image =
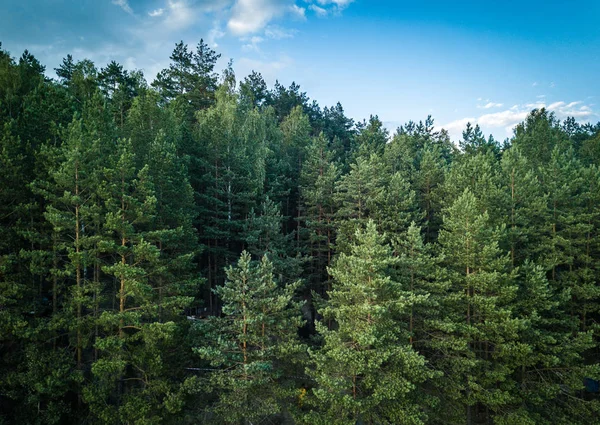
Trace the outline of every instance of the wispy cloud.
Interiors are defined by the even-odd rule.
[[[130,14],[133,14],[133,11],[128,2],[128,0],[112,0],[112,2],[113,4],[118,6],[126,12]]]
[[[460,139],[462,131],[469,121],[472,125],[478,124],[487,131],[504,131],[507,136],[512,133],[515,126],[526,119],[531,110],[545,108],[555,114],[557,118],[563,120],[570,116],[582,121],[589,121],[600,115],[583,101],[573,101],[571,102],[559,101],[548,104],[541,97],[538,101],[518,105],[514,105],[510,108],[499,112],[484,114],[478,117],[467,117],[450,122],[442,126],[444,129],[448,130],[454,140]]]
[[[167,12],[164,23],[167,28],[171,30],[181,30],[189,27],[196,21],[196,11],[184,0],[168,0],[167,6]]]
[[[499,108],[503,106],[503,104],[501,103],[489,102],[482,106],[478,105],[478,108],[481,109],[486,109]]]
[[[217,40],[224,37],[226,34],[221,28],[219,21],[215,21],[212,28],[209,32],[208,34],[207,41],[208,45],[212,48],[217,48],[218,46]]]
[[[152,11],[148,12],[148,15],[151,17],[158,17],[163,15],[164,11],[163,7]]]
[[[322,5],[333,5],[339,9],[341,9],[340,10],[345,8],[355,0],[317,0],[318,3]]]
[[[292,67],[294,63],[293,59],[287,55],[283,55],[276,60],[270,61],[265,61],[244,57],[237,61],[236,72],[241,74],[239,75],[247,75],[253,70],[260,72],[267,83],[272,85],[275,81],[275,80],[281,76],[281,71],[288,68]]]
[[[290,8],[291,14],[296,16],[295,17],[302,19],[306,19],[306,9],[302,7],[300,7],[295,4],[293,4]]]
[[[247,51],[245,52],[252,51],[256,51],[256,52],[260,51],[259,44],[263,42],[265,38],[258,36],[253,36],[249,38],[243,38],[245,39],[241,40],[246,42],[246,44],[242,45],[242,50]]]
[[[312,5],[309,5],[309,9],[313,11],[319,17],[325,17],[328,15],[328,11],[324,8],[318,6],[314,4],[310,4]]]
[[[298,31],[294,29],[287,29],[274,25],[265,27],[264,35],[268,38],[278,40],[289,38],[293,38]]]
[[[237,0],[231,10],[231,16],[227,24],[228,29],[235,35],[244,35],[258,32],[268,25],[273,20],[281,17],[288,13],[304,16],[304,9],[299,7],[289,0]]]
[[[353,0],[305,0],[306,3],[310,3],[308,9],[312,11],[317,17],[322,18],[332,15],[340,15],[342,11],[355,1]]]

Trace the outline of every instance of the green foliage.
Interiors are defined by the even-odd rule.
[[[215,65],[221,55],[212,50],[204,41],[200,40],[195,51],[189,50],[187,45],[181,41],[177,43],[170,57],[172,62],[167,69],[160,71],[152,85],[158,90],[164,101],[171,101],[177,98],[181,98],[191,112],[206,108],[213,104],[217,85],[217,76],[214,71]]]
[[[260,205],[260,214],[257,215],[252,208],[244,227],[245,240],[247,244],[249,252],[256,258],[262,258],[265,254],[272,260],[275,273],[286,281],[295,279],[300,276],[302,269],[302,259],[299,254],[293,254],[294,241],[293,234],[284,235],[282,231],[284,218],[281,214],[280,209],[276,204],[267,197]]]
[[[301,282],[278,284],[273,275],[273,265],[265,255],[259,265],[252,266],[250,253],[243,252],[236,267],[227,268],[227,283],[214,290],[223,300],[223,317],[216,317],[196,323],[195,330],[202,338],[201,343],[193,349],[200,357],[208,361],[213,370],[209,375],[207,384],[219,399],[209,408],[216,415],[215,422],[237,424],[243,420],[247,423],[264,420],[280,413],[285,405],[283,401],[294,395],[294,384],[290,387],[286,373],[294,363],[301,359],[301,355],[305,348],[298,343],[296,331],[301,326],[300,305],[292,300],[295,292]]]
[[[425,359],[410,347],[407,330],[395,320],[398,314],[406,314],[414,304],[425,298],[403,290],[401,284],[391,279],[390,272],[396,261],[389,246],[384,243],[384,237],[378,233],[374,221],[369,221],[365,230],[357,230],[350,254],[341,254],[330,271],[334,279],[328,300],[318,309],[324,320],[317,323],[317,329],[323,340],[323,348],[309,351],[314,367],[306,371],[317,382],[310,399],[310,410],[303,419],[308,423],[353,424],[358,421],[393,424],[420,424],[425,419],[418,402],[417,385],[436,375],[427,367]]]
[[[435,323],[437,336],[429,341],[431,350],[439,351],[435,367],[445,373],[444,378],[439,382],[444,398],[442,415],[455,421],[471,423],[477,420],[474,406],[484,407],[487,416],[492,412],[502,411],[511,400],[509,389],[503,383],[511,384],[506,375],[512,370],[505,359],[518,345],[517,333],[525,325],[511,313],[517,290],[513,275],[508,273],[508,257],[498,248],[502,229],[491,227],[488,212],[481,213],[478,200],[468,188],[457,199],[446,208],[443,226],[439,236],[443,261],[450,286],[442,301],[443,316]]]
[[[238,85],[231,61],[219,79],[214,69],[220,56],[201,41],[193,51],[181,41],[176,46],[169,65],[149,87],[140,71],[127,70],[113,60],[104,67],[68,55],[56,70],[57,81],[44,77],[45,67],[26,50],[17,60],[0,47],[0,423],[42,424],[317,423],[328,424],[595,424],[600,414],[600,398],[592,389],[600,377],[600,149],[600,124],[580,124],[572,117],[561,122],[548,110],[534,110],[502,146],[469,123],[455,148],[445,130],[436,131],[432,117],[400,126],[392,138],[376,115],[355,123],[339,104],[322,108],[295,84],[269,87],[256,71]]]

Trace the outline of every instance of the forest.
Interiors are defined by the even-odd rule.
[[[219,54],[201,40],[197,46],[176,43],[168,66],[149,84],[140,70],[128,70],[114,61],[102,66],[68,55],[52,74],[27,50],[17,59],[0,45],[0,424],[340,424],[464,424],[471,425],[600,424],[600,124],[580,124],[573,117],[562,121],[545,109],[533,110],[505,142],[484,136],[478,126],[467,125],[460,140],[454,141],[429,118],[404,124],[391,134],[376,115],[359,122],[347,117],[341,104],[322,107],[295,84],[269,86],[257,71],[238,81],[231,62],[218,74]]]

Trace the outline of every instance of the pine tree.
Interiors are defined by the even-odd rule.
[[[214,317],[196,323],[196,328],[202,338],[193,350],[201,357],[208,361],[213,369],[208,378],[209,388],[216,393],[217,401],[210,407],[217,423],[237,424],[242,423],[248,424],[266,420],[280,414],[285,407],[285,401],[295,395],[294,384],[289,388],[285,372],[293,361],[298,359],[304,349],[297,341],[297,329],[301,326],[300,305],[293,301],[294,293],[301,283],[278,284],[273,275],[273,265],[265,255],[259,265],[253,266],[250,254],[244,251],[236,267],[228,267],[226,284],[214,290],[222,299],[224,317]]]
[[[501,209],[507,231],[506,238],[506,245],[510,252],[512,267],[518,267],[527,259],[536,259],[535,250],[541,241],[546,213],[546,197],[537,175],[527,159],[523,156],[518,148],[514,146],[503,152],[499,177],[502,194]]]
[[[472,193],[477,195],[478,206],[481,212],[487,211],[491,221],[491,225],[498,225],[502,222],[501,203],[503,202],[498,175],[499,173],[499,164],[495,155],[491,152],[479,153],[465,154],[454,159],[441,190],[441,196],[446,204],[449,205],[462,195],[465,189],[469,188]]]
[[[523,322],[517,338],[507,343],[510,347],[503,356],[511,375],[503,384],[511,394],[509,401],[502,410],[495,413],[494,423],[504,424],[580,424],[589,423],[600,407],[596,401],[582,397],[581,388],[586,377],[598,375],[598,365],[587,365],[583,355],[593,344],[590,333],[574,334],[570,325],[569,314],[564,308],[569,299],[569,292],[553,287],[547,279],[545,269],[527,260],[519,269],[516,279],[518,283],[518,292],[512,307],[514,316]]]
[[[542,166],[550,161],[554,148],[557,147],[564,149],[566,146],[567,135],[561,130],[559,123],[554,114],[543,108],[538,110],[534,110],[527,116],[526,120],[515,127],[512,144],[520,149],[523,154],[535,167]]]
[[[276,201],[282,202],[284,216],[291,218],[295,221],[287,224],[286,228],[286,233],[290,233],[294,227],[296,231],[296,240],[299,241],[300,235],[300,220],[299,189],[299,178],[305,156],[306,150],[310,142],[310,138],[311,128],[308,116],[305,114],[300,106],[296,106],[284,120],[280,125],[282,135],[281,146],[272,146],[274,156],[277,162],[275,163],[277,172],[283,174],[285,185],[278,190],[286,195],[284,199],[272,198]]]
[[[147,86],[140,71],[131,74],[115,61],[111,61],[106,68],[102,68],[98,74],[98,83],[100,88],[107,99],[115,122],[122,129],[125,123],[125,118],[134,98],[142,85]]]
[[[239,91],[240,95],[240,100],[242,104],[246,104],[249,108],[260,107],[263,105],[267,98],[268,92],[267,85],[261,74],[253,70],[252,73],[246,77],[240,83]]]
[[[267,255],[272,262],[275,274],[282,280],[287,281],[296,279],[300,276],[302,267],[302,259],[299,252],[294,249],[294,233],[283,235],[283,224],[284,218],[281,213],[279,207],[267,197],[260,205],[259,215],[252,209],[244,227],[244,234],[248,252],[256,259]]]
[[[167,139],[165,133],[161,130],[150,147],[149,153],[145,162],[148,164],[148,173],[156,200],[156,210],[145,237],[160,250],[160,258],[150,280],[153,287],[157,294],[159,309],[156,319],[160,322],[172,320],[177,322],[177,317],[181,312],[181,308],[189,303],[188,297],[200,296],[200,288],[203,281],[197,277],[195,260],[199,252],[196,229],[192,226],[196,213],[192,188],[189,182],[184,160],[178,156],[175,143]]]
[[[161,320],[161,316],[171,319],[192,300],[178,291],[161,291],[164,287],[154,285],[151,276],[159,274],[167,267],[161,260],[161,252],[158,246],[150,242],[155,233],[145,231],[155,217],[157,200],[147,167],[136,171],[131,142],[126,139],[120,139],[104,171],[106,180],[101,189],[101,194],[106,210],[102,227],[103,239],[97,244],[107,259],[101,270],[114,281],[112,309],[108,304],[98,319],[101,335],[95,339],[95,346],[99,352],[98,358],[92,365],[93,380],[85,389],[85,397],[94,416],[102,423],[128,423],[145,420],[157,420],[166,413],[164,402],[167,396],[178,384],[173,378],[173,372],[167,372],[164,358],[169,349],[175,348],[174,340],[178,325],[172,320]]]
[[[306,371],[316,382],[310,397],[310,409],[302,419],[307,423],[336,424],[353,424],[357,422],[392,424],[421,424],[425,419],[420,404],[428,401],[418,398],[417,385],[434,376],[423,358],[410,347],[408,329],[397,320],[398,315],[405,315],[415,303],[425,298],[406,291],[401,284],[390,278],[391,269],[397,263],[390,247],[384,243],[384,237],[378,233],[374,221],[369,221],[365,230],[357,230],[350,254],[342,253],[329,271],[334,279],[333,288],[328,293],[329,299],[318,309],[324,320],[317,323],[317,329],[323,340],[322,348],[310,351],[313,367]],[[332,322],[331,328],[326,325],[327,320]]]
[[[440,188],[445,179],[445,171],[447,167],[447,162],[443,155],[442,149],[435,145],[427,144],[420,153],[418,163],[415,168],[413,177],[411,178],[420,208],[423,214],[423,226],[425,233],[425,242],[431,242],[436,240],[441,220],[441,209]]]
[[[209,107],[214,103],[215,95],[217,88],[217,75],[213,72],[217,62],[221,55],[212,50],[204,41],[200,40],[195,51],[189,50],[188,46],[181,41],[177,43],[170,57],[172,62],[167,69],[160,71],[152,85],[158,90],[164,101],[169,102],[179,97],[184,103],[192,118],[195,111]]]
[[[504,358],[511,350],[511,346],[523,324],[513,314],[511,307],[516,295],[515,277],[508,273],[509,257],[499,250],[500,231],[491,225],[488,213],[479,211],[479,201],[467,187],[462,195],[447,208],[439,239],[450,286],[442,307],[444,315],[434,326],[438,328],[430,342],[430,349],[438,352],[434,366],[445,373],[444,379],[439,382],[443,392],[441,416],[452,422],[476,423],[482,415],[486,418],[503,409],[511,400],[507,379],[510,369]]]
[[[373,218],[381,230],[386,233],[391,240],[401,237],[406,233],[411,223],[421,218],[422,214],[420,213],[415,192],[411,187],[410,182],[402,176],[400,172],[395,172],[389,179],[386,186],[381,204],[373,214]]]
[[[59,298],[65,297],[62,308],[67,315],[66,319],[73,336],[77,365],[78,369],[82,371],[84,364],[84,350],[89,343],[87,334],[92,326],[85,311],[93,306],[92,295],[94,291],[92,281],[87,273],[88,267],[92,267],[95,255],[91,248],[93,234],[93,223],[98,220],[97,188],[98,184],[100,157],[105,152],[99,140],[93,140],[89,126],[84,126],[82,120],[73,120],[66,134],[66,138],[59,150],[56,164],[50,169],[48,181],[36,182],[36,189],[45,199],[47,204],[44,216],[52,228],[51,247],[52,265],[50,271],[52,284],[53,310],[57,314]]]
[[[494,140],[492,136],[487,140],[485,138],[478,124],[472,127],[471,123],[467,123],[466,127],[462,134],[463,138],[459,143],[459,147],[468,155],[472,155],[478,153],[487,154],[489,153],[496,157],[500,152],[500,146]]]
[[[404,317],[404,323],[408,322],[408,331],[410,344],[421,350],[426,351],[430,321],[439,319],[442,299],[447,289],[447,283],[437,277],[439,260],[434,257],[432,247],[424,243],[420,228],[413,221],[404,235],[394,240],[394,254],[398,257],[396,266],[394,270],[394,279],[401,283],[405,291],[420,298],[420,302],[414,304]]]
[[[364,122],[357,124],[358,133],[354,139],[355,146],[354,151],[355,157],[358,155],[368,157],[374,154],[381,156],[383,153],[387,142],[389,138],[389,132],[384,128],[382,123],[377,116],[371,116],[368,123]]]
[[[336,183],[336,191],[334,199],[339,205],[337,210],[338,230],[337,243],[339,251],[346,251],[351,243],[355,229],[359,226],[364,225],[376,212],[384,201],[386,180],[382,172],[383,164],[379,156],[374,154],[367,158],[359,156],[355,163],[351,164],[351,170]]]
[[[18,276],[16,268],[19,259],[17,254],[24,244],[16,230],[19,218],[19,210],[22,204],[27,203],[27,191],[25,186],[21,181],[23,170],[24,155],[18,152],[20,141],[12,135],[11,126],[6,124],[2,130],[0,141],[0,166],[3,171],[0,177],[0,303],[1,307],[0,312],[0,340],[9,342],[17,328],[25,323],[22,315],[25,311],[20,311],[22,300],[29,291],[24,282]]]
[[[266,134],[264,117],[258,110],[254,110],[245,115],[240,114],[236,97],[225,85],[219,89],[215,106],[198,113],[198,124],[197,131],[198,149],[194,153],[198,161],[200,177],[192,185],[196,194],[199,216],[197,226],[201,242],[205,247],[204,264],[207,270],[209,290],[223,282],[222,268],[229,264],[242,247],[243,239],[242,232],[245,221],[250,211],[256,204],[264,190],[265,176]],[[214,298],[209,294],[208,304],[211,309],[214,305]],[[189,173],[193,177],[193,169]]]
[[[327,288],[328,275],[325,267],[330,266],[333,258],[333,247],[335,239],[335,224],[336,204],[334,200],[335,185],[340,173],[337,164],[333,162],[333,154],[328,147],[328,142],[322,134],[315,138],[307,149],[306,158],[302,168],[300,177],[301,219],[306,230],[306,252],[309,257],[308,276],[310,288],[323,295]]]

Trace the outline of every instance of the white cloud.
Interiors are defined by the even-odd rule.
[[[528,110],[524,111],[511,109],[495,113],[487,114],[481,116],[473,123],[482,126],[498,128],[503,127],[512,127],[526,118],[529,112]]]
[[[549,86],[549,87],[554,88],[556,86],[554,82],[551,82]]]
[[[220,25],[218,21],[216,21],[213,26],[213,27],[209,32],[207,37],[207,41],[208,45],[212,48],[217,48],[218,46],[217,40],[225,36],[225,32],[221,30],[221,29]]]
[[[534,87],[538,86],[538,82],[533,82],[532,87]]]
[[[164,22],[168,29],[175,30],[179,30],[187,28],[195,21],[196,17],[195,11],[186,1],[182,0],[176,1],[172,0],[168,0],[168,13]]]
[[[231,12],[231,16],[227,25],[230,31],[236,35],[244,35],[258,32],[273,20],[279,18],[287,13],[293,13],[297,16],[301,13],[304,17],[304,9],[297,6],[292,2],[288,0],[237,0],[233,6]]]
[[[324,17],[328,15],[328,11],[325,9],[316,5],[312,4],[309,7],[309,9],[313,11],[319,17]]]
[[[128,2],[128,0],[112,0],[112,3],[120,7],[126,12],[130,14],[133,14],[133,11]]]
[[[274,84],[275,80],[281,76],[281,71],[294,65],[294,61],[289,56],[283,55],[278,60],[270,61],[263,61],[244,57],[237,61],[236,72],[240,75],[249,75],[253,69],[254,70],[261,73],[267,83],[270,85]]]
[[[458,134],[460,135],[468,123],[475,123],[478,118],[470,117],[469,118],[465,118],[453,121],[447,124],[442,126],[442,128],[446,129],[451,135]]]
[[[353,2],[355,0],[317,0],[318,3],[322,5],[328,5],[332,4],[334,5],[340,9],[346,8],[349,4]]]
[[[242,50],[247,51],[254,51],[258,52],[260,51],[259,44],[263,42],[265,38],[258,36],[253,36],[249,38],[244,38],[241,40],[247,42],[247,44],[242,45]]]
[[[503,106],[503,104],[501,103],[488,102],[488,103],[482,106],[478,106],[478,108],[483,109],[485,109],[498,108]]]
[[[579,120],[588,121],[595,117],[600,116],[600,114],[591,109],[590,105],[586,105],[581,101],[573,101],[568,103],[564,101],[559,101],[548,104],[544,103],[543,98],[537,101],[520,105],[515,105],[506,110],[493,113],[484,114],[478,117],[472,117],[459,119],[441,126],[449,132],[453,140],[459,140],[468,121],[473,125],[478,125],[487,131],[504,130],[506,136],[510,135],[515,126],[526,119],[531,110],[545,108],[549,111],[554,113],[558,119],[563,120],[569,117],[573,117]]]
[[[297,31],[293,29],[285,29],[275,25],[271,26],[266,26],[264,33],[265,37],[276,40],[284,39],[289,38],[293,38]]]
[[[148,12],[148,15],[151,17],[158,17],[163,15],[164,11],[163,7],[158,9],[154,10],[150,12]]]
[[[306,10],[305,8],[297,6],[296,4],[293,4],[290,8],[291,13],[297,17],[298,18],[302,19],[306,19],[306,13],[305,15]]]
[[[355,0],[315,0],[314,4],[310,4],[309,9],[313,11],[318,17],[322,18],[331,15],[340,15],[343,10],[351,4]],[[313,0],[305,0],[306,3],[313,3]]]
[[[546,107],[550,110],[555,110],[561,107],[566,105],[565,102],[561,101],[557,102],[555,102]]]

